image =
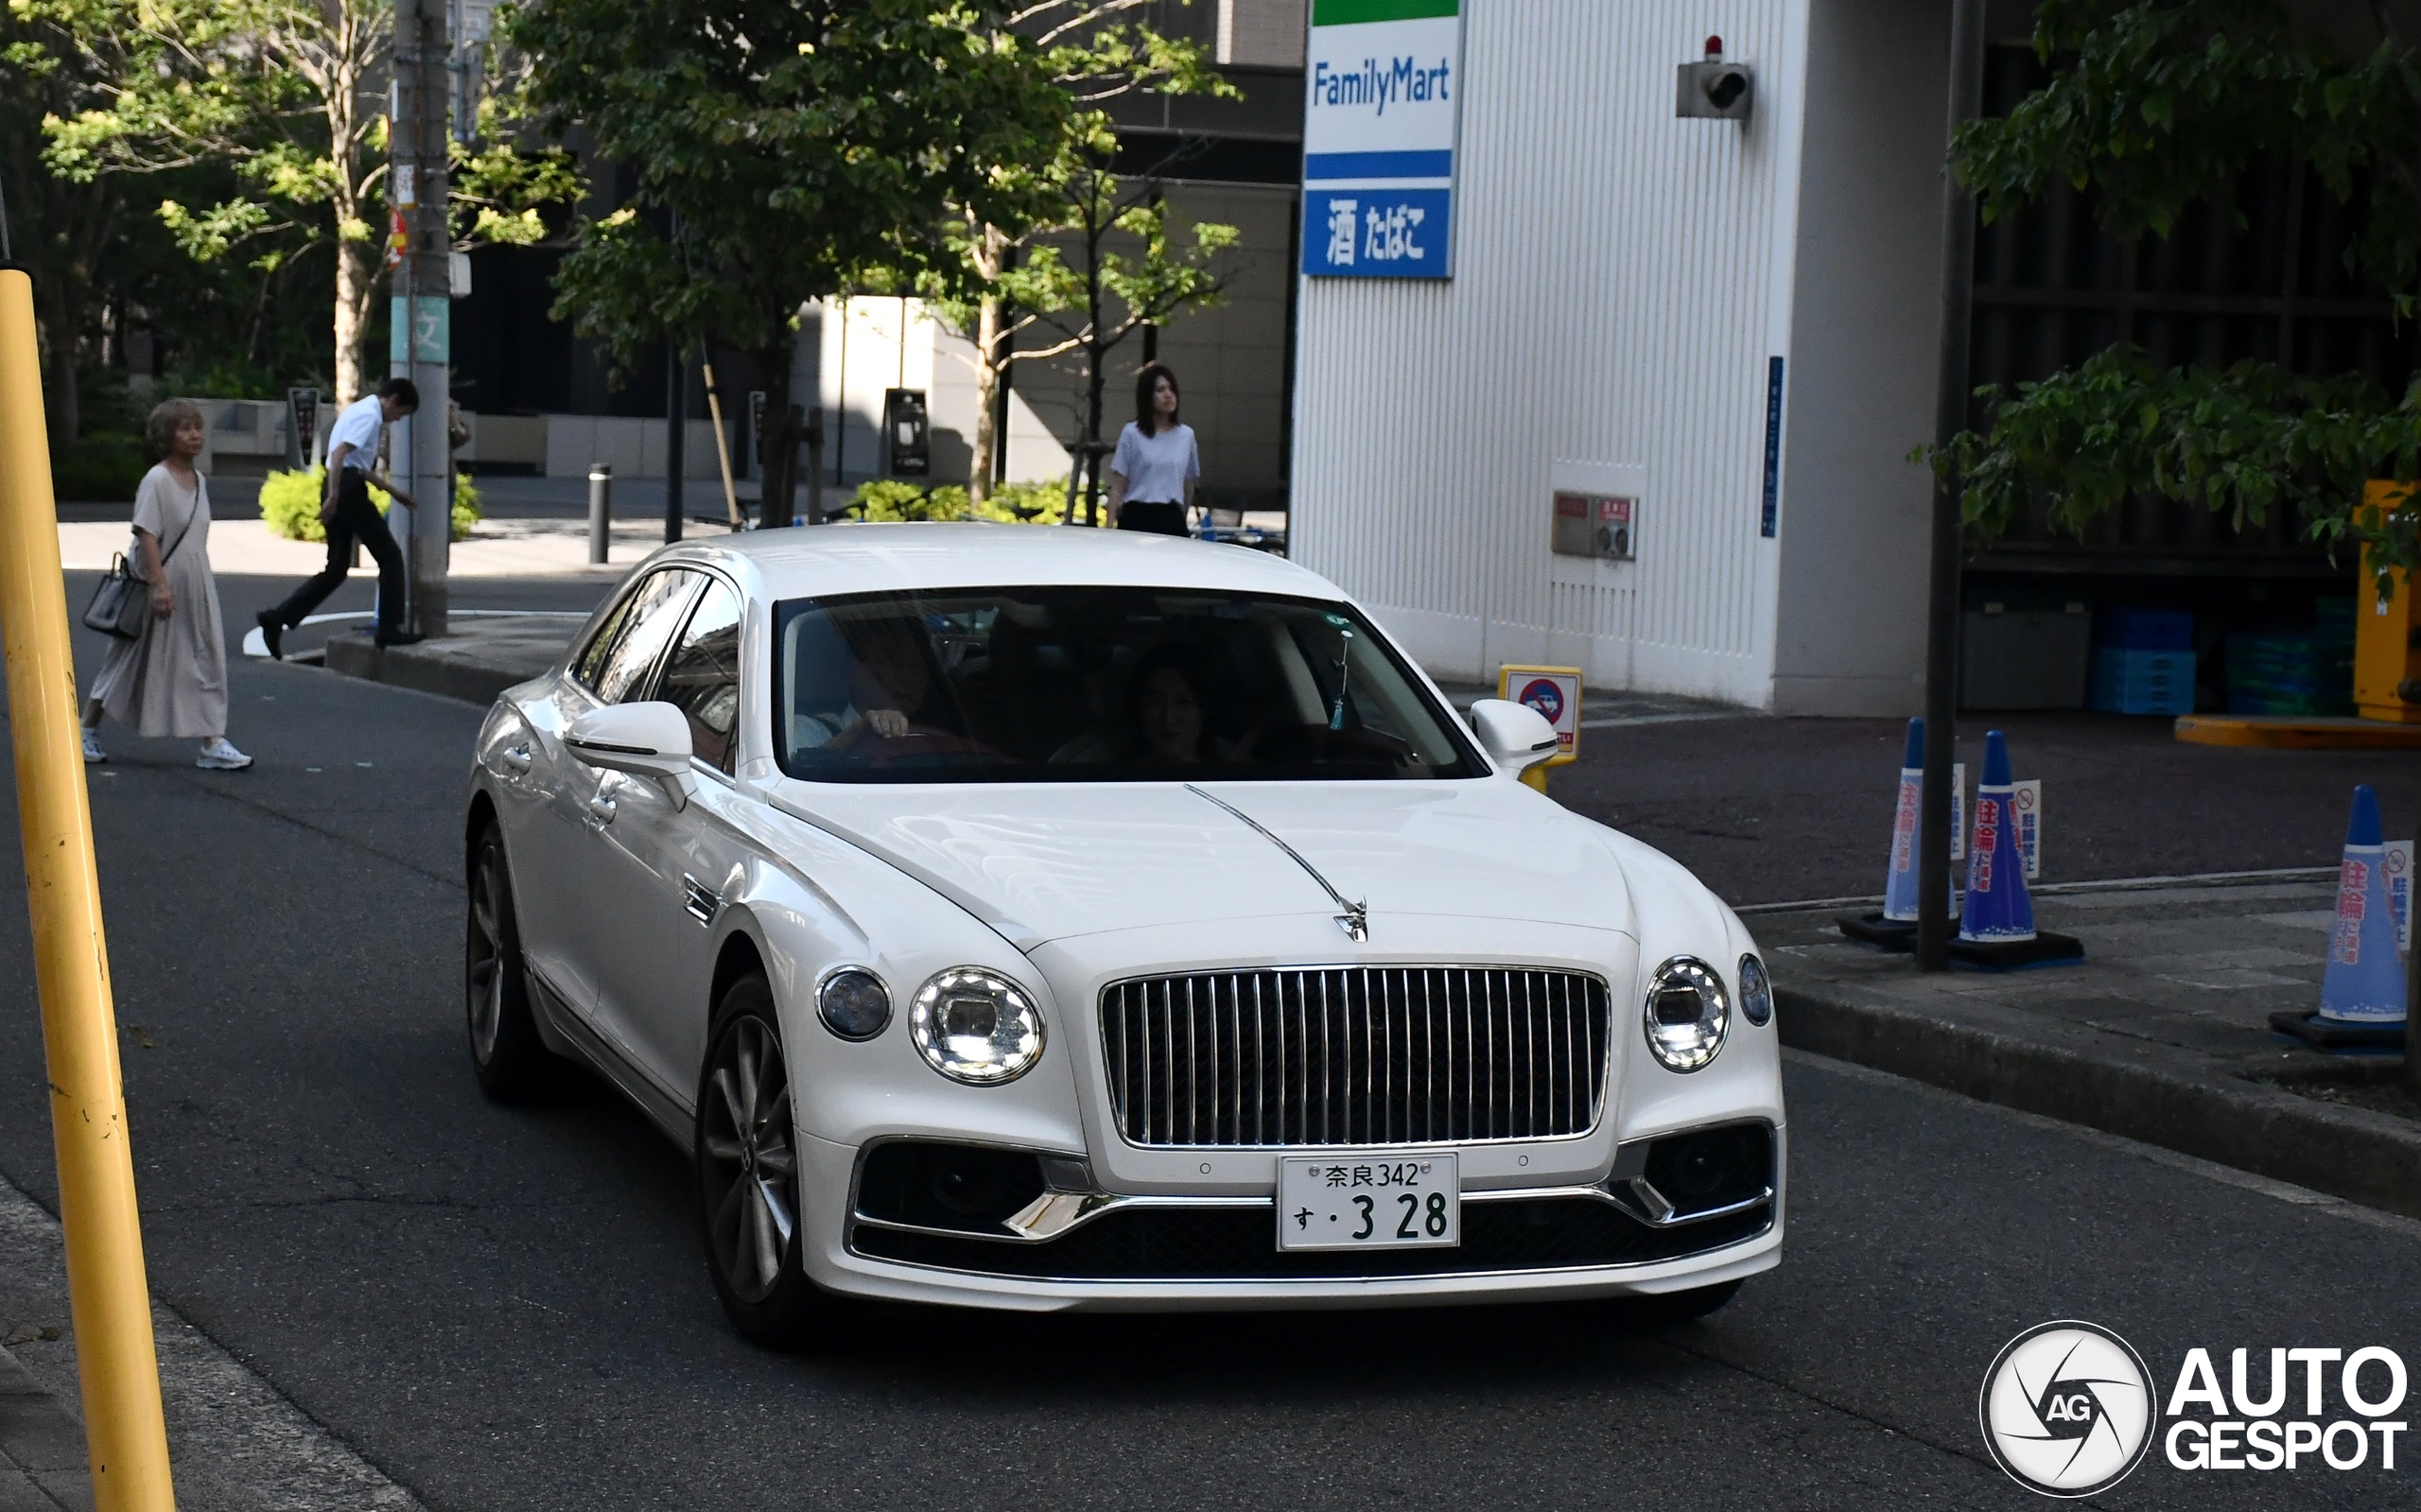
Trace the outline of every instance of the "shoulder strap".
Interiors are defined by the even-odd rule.
[[[162,554],[162,564],[164,568],[191,530],[201,509],[202,484],[198,471],[187,520],[173,543]]]

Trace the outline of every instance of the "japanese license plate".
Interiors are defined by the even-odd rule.
[[[1278,1198],[1280,1250],[1336,1250],[1456,1246],[1459,1243],[1459,1190],[1456,1156],[1448,1152],[1412,1156],[1343,1154],[1281,1159]]]

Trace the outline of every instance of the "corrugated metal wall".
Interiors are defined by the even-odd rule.
[[[1467,0],[1454,279],[1446,285],[1312,278],[1302,290],[1291,553],[1361,597],[1438,672],[1472,677],[1506,660],[1572,659],[1599,685],[1696,692],[1763,704],[1769,691],[1771,543],[1759,541],[1767,357],[1785,351],[1804,0],[1746,0],[1720,14],[1728,56],[1756,68],[1757,103],[1750,125],[1675,118],[1674,67],[1699,55],[1711,12],[1671,0]],[[1629,566],[1554,557],[1548,549],[1551,462],[1558,458],[1646,469],[1639,561]]]

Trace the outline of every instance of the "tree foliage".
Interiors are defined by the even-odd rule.
[[[528,96],[554,132],[584,127],[603,158],[623,166],[631,193],[613,214],[584,224],[558,276],[558,311],[626,366],[653,340],[719,338],[757,357],[767,386],[767,498],[788,498],[796,450],[789,385],[800,305],[880,277],[905,281],[932,256],[930,232],[954,205],[974,205],[986,219],[1022,226],[1032,191],[1019,168],[1044,156],[1071,101],[1053,84],[1036,46],[1002,25],[1010,8],[997,0],[740,0],[707,10],[672,0],[531,0],[507,21],[509,40],[532,61]]]
[[[332,340],[338,399],[348,400],[360,387],[361,346],[380,269],[378,210],[387,165],[384,107],[394,26],[392,0],[9,0],[12,12],[45,26],[43,47],[55,69],[83,84],[44,120],[49,170],[76,184],[175,174],[205,165],[233,168],[235,191],[195,205],[170,195],[157,199],[155,214],[189,257],[207,263],[240,254],[266,270],[322,245],[334,252]],[[547,234],[542,210],[572,200],[579,188],[568,155],[554,148],[524,148],[514,135],[514,64],[494,69],[481,107],[482,148],[453,148],[452,213],[462,241],[533,241]]]
[[[1151,0],[1036,0],[1007,18],[1019,35],[1033,39],[1052,78],[1075,102],[1050,151],[1007,169],[1023,229],[988,218],[984,204],[957,203],[941,233],[949,255],[932,264],[921,281],[938,315],[975,347],[978,418],[969,491],[979,503],[992,485],[999,389],[1013,365],[1081,353],[1084,390],[1079,443],[1100,442],[1102,392],[1109,353],[1143,325],[1162,323],[1181,310],[1216,304],[1222,288],[1212,259],[1237,240],[1236,227],[1208,222],[1175,228],[1154,172],[1123,176],[1114,171],[1119,138],[1105,105],[1135,92],[1240,98],[1199,45],[1138,22]]]
[[[2207,201],[2244,224],[2232,192],[2247,172],[2279,162],[2312,173],[2327,194],[2355,207],[2360,229],[2346,254],[2351,272],[2385,289],[2402,319],[2421,311],[2421,52],[2383,4],[2370,7],[2371,33],[2355,44],[2323,31],[2308,9],[2278,0],[2043,0],[2035,11],[2034,50],[2053,76],[2005,116],[1970,123],[1954,141],[1953,165],[1988,222],[2013,213],[2062,182],[2093,195],[2104,228],[2118,238],[2171,234],[2187,206]],[[2162,370],[2127,344],[2010,394],[1984,390],[1993,416],[1985,433],[1963,432],[1935,461],[1962,478],[1966,517],[1992,531],[2032,504],[2073,530],[2135,493],[2194,502],[2257,523],[2273,508],[2293,509],[2316,537],[2363,539],[2382,568],[2421,565],[2421,519],[2405,513],[2382,521],[2360,504],[2365,478],[2412,479],[2421,461],[2421,387],[2392,391],[2356,377],[2307,378],[2270,361]]]

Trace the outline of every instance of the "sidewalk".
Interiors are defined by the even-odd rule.
[[[299,1410],[270,1384],[164,1306],[154,1303],[153,1315],[177,1502],[183,1512],[415,1512],[422,1504]],[[79,1405],[74,1332],[67,1296],[63,1249],[58,1222],[5,1179],[0,1179],[0,1512],[85,1512],[94,1505]]]
[[[584,519],[514,516],[481,520],[467,539],[451,544],[447,570],[451,576],[475,578],[575,576],[613,581],[663,544],[663,521],[618,516],[611,526],[608,565],[593,565],[587,560],[587,527]],[[209,556],[214,574],[304,579],[325,565],[327,548],[322,544],[291,541],[273,535],[258,518],[212,521]],[[65,570],[105,570],[113,555],[127,550],[130,530],[119,521],[70,521],[58,526]],[[689,521],[685,530],[691,535],[723,535],[724,526]],[[360,571],[372,570],[365,556]]]
[[[2019,972],[1918,974],[1910,958],[1842,940],[1832,922],[1849,907],[1749,910],[1746,920],[1769,960],[1785,1044],[1886,1070],[1989,1101],[2093,1127],[2408,1215],[2421,1216],[2421,1127],[2400,1091],[2401,1056],[2331,1057],[2289,1045],[2269,1031],[2271,1012],[2316,1008],[2335,902],[2333,868],[2314,868],[2306,876],[2076,885],[2036,896],[2037,926],[2079,936],[2087,948],[2084,963]]]

